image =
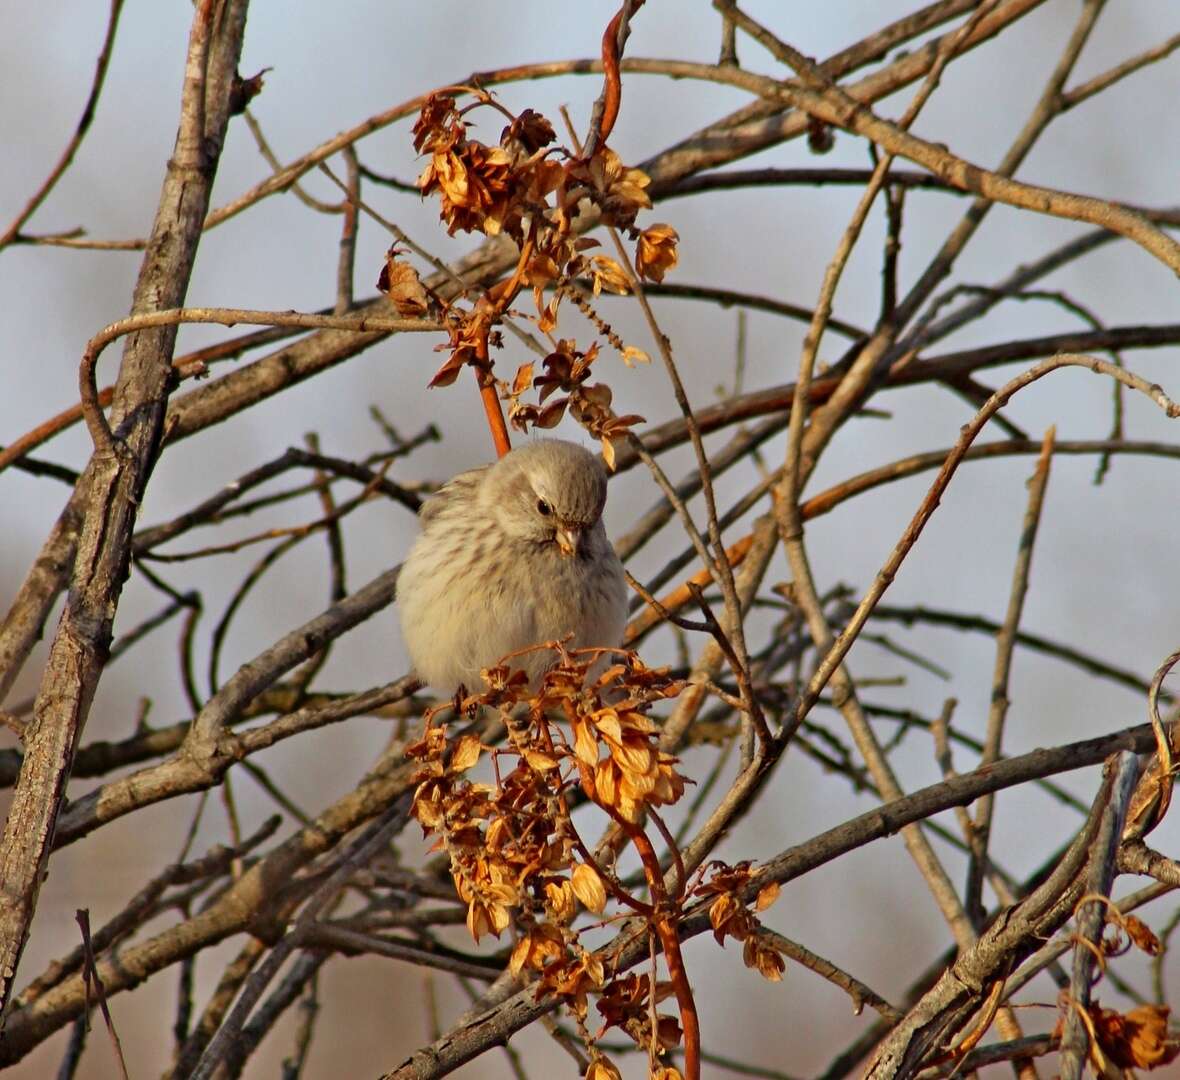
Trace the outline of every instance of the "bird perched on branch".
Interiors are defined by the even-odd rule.
[[[422,530],[403,564],[396,588],[402,634],[419,677],[442,694],[480,686],[480,672],[513,651],[571,636],[569,648],[619,646],[626,621],[626,588],[623,567],[606,535],[601,516],[607,493],[607,476],[598,458],[578,445],[563,440],[538,440],[510,451],[493,464],[458,474],[423,505],[420,514]],[[513,658],[509,663],[526,671],[533,682],[555,660],[552,651],[540,650]]]

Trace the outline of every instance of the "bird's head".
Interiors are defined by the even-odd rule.
[[[600,519],[606,496],[606,475],[602,465],[593,454],[576,444],[561,440],[538,440],[513,450],[491,466],[482,493],[486,508],[511,537],[538,543],[555,543],[564,555],[573,556],[581,552],[585,537]]]

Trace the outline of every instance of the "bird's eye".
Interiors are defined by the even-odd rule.
[[[548,516],[552,513],[552,509],[549,503],[543,499],[537,501],[537,511],[543,516]]]

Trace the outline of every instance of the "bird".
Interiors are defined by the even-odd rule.
[[[421,530],[404,561],[397,582],[397,603],[403,639],[419,679],[443,695],[481,688],[480,671],[498,664],[508,653],[562,639],[569,648],[612,648],[621,645],[628,610],[624,569],[606,534],[602,514],[607,492],[607,475],[598,457],[574,442],[541,438],[511,450],[491,464],[458,474],[424,502],[420,512]],[[534,689],[542,673],[557,660],[554,650],[540,649],[511,658],[507,663],[526,672]]]

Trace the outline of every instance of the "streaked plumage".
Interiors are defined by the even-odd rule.
[[[482,687],[479,672],[515,650],[574,634],[571,647],[618,646],[626,620],[626,585],[621,564],[607,538],[601,515],[606,496],[606,475],[597,458],[582,447],[562,440],[538,440],[513,450],[492,465],[458,474],[425,503],[421,511],[422,531],[405,559],[398,582],[398,607],[403,636],[418,675],[439,692],[450,693],[461,684],[472,690]],[[539,651],[511,661],[534,678],[554,661],[551,651]]]

